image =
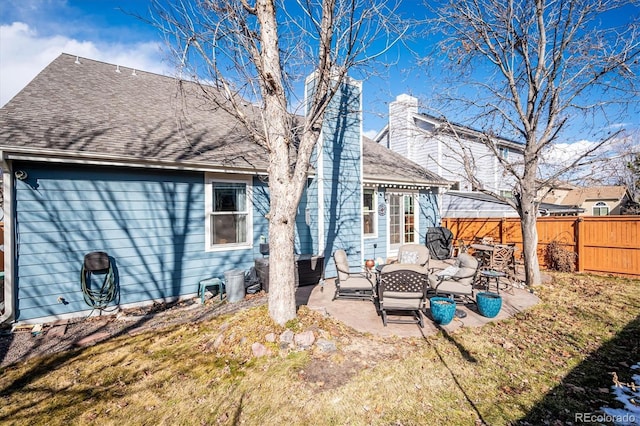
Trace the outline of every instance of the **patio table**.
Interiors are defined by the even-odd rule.
[[[480,273],[481,277],[485,279],[487,283],[486,286],[486,290],[490,292],[490,284],[492,279],[495,280],[496,291],[499,295],[500,291],[499,279],[508,276],[505,272],[493,270],[481,270]]]

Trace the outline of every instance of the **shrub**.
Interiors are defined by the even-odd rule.
[[[560,242],[554,240],[547,245],[546,252],[546,259],[547,267],[550,269],[562,272],[575,272],[575,263],[578,254],[565,249]]]

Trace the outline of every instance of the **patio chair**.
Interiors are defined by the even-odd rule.
[[[405,244],[399,247],[398,253],[397,264],[407,264],[418,265],[424,268],[426,273],[428,272],[430,257],[430,253],[427,247],[419,244]]]
[[[384,266],[380,273],[378,291],[378,303],[384,326],[390,323],[417,323],[422,329],[424,326],[421,313],[425,304],[428,287],[428,276],[421,265],[402,264],[398,263]],[[409,313],[412,319],[389,318],[390,313],[395,317]]]
[[[443,270],[433,273],[429,275],[429,281],[430,289],[434,291],[436,295],[443,294],[462,297],[467,297],[473,300],[474,296],[474,286],[479,268],[478,260],[466,253],[461,253],[458,257],[458,265],[449,267]]]
[[[510,290],[516,278],[515,261],[515,245],[505,245],[497,244],[492,246],[494,248],[487,255],[486,260],[481,264],[480,269],[482,271],[492,271],[502,273],[504,273],[507,281],[505,289]],[[498,279],[496,284],[498,292],[500,288],[499,278]]]
[[[344,250],[340,249],[334,253],[334,260],[337,272],[337,277],[335,282],[336,288],[335,294],[333,300],[340,298],[363,299],[373,300],[374,291],[374,279],[370,271],[360,267],[350,267],[348,263],[347,255]]]

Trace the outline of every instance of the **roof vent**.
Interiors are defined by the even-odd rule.
[[[120,65],[116,65],[116,72],[119,73],[121,72],[119,66]]]
[[[75,63],[76,64],[81,64],[81,63],[78,56],[76,56]]]
[[[137,76],[136,71],[137,70],[133,69],[132,74],[132,76]]]

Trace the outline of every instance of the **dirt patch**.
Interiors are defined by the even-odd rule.
[[[98,317],[91,317],[31,326],[20,327],[13,331],[8,329],[0,330],[0,368],[38,356],[46,355],[71,350],[90,345],[125,334],[134,335],[145,331],[164,328],[181,324],[201,322],[222,315],[267,303],[267,295],[263,292],[251,295],[247,295],[242,301],[234,303],[221,302],[217,299],[210,299],[204,306],[199,303],[199,299],[193,299],[171,304],[155,304],[148,307],[123,310],[115,314]]]
[[[396,340],[392,339],[377,338],[373,336],[358,336],[349,338],[348,344],[342,345],[338,355],[327,358],[315,357],[300,371],[300,378],[310,384],[326,389],[331,389],[339,387],[347,383],[355,375],[366,369],[374,368],[381,361],[386,362],[404,357],[409,352],[413,350],[411,345],[401,344]]]

